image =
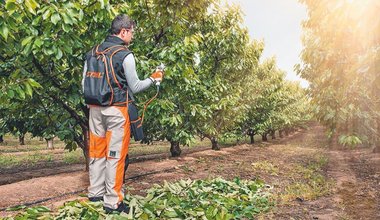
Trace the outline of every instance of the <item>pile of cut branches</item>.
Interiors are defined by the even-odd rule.
[[[44,207],[39,207],[29,208],[20,213],[16,216],[7,218],[16,220],[23,219],[108,219],[208,219],[253,219],[255,215],[266,211],[272,206],[272,202],[270,192],[270,187],[266,185],[260,180],[241,180],[235,177],[234,181],[228,181],[221,178],[207,180],[182,180],[173,183],[169,183],[165,181],[163,185],[155,185],[147,191],[147,195],[144,197],[136,195],[126,195],[125,202],[132,208],[129,214],[122,213],[106,215],[103,210],[101,202],[77,201],[68,202],[55,213],[51,212]]]

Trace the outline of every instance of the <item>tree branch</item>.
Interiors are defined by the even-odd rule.
[[[84,141],[80,139],[77,135],[74,134],[73,137],[74,135],[74,141],[78,144],[81,149],[85,149]]]
[[[39,101],[45,112],[48,117],[49,120],[52,126],[52,123],[54,126],[54,123],[51,117],[49,112],[43,103],[41,98],[40,95],[40,93],[39,95],[36,91],[35,93],[37,94],[36,96]]]
[[[63,88],[62,88],[60,84],[55,80],[54,81],[54,77],[48,76],[50,75],[46,73],[42,66],[35,57],[36,56],[32,55],[33,64],[34,64],[41,75],[47,79],[49,79],[49,80],[53,85],[54,86],[64,92],[68,92]]]
[[[149,19],[152,20],[152,18],[150,12],[150,8],[148,7],[147,0],[143,1],[145,2],[145,6],[148,14]]]
[[[159,42],[159,41],[165,34],[165,32],[163,28],[161,28],[160,32],[157,36],[157,34],[153,37],[155,37],[155,45],[157,46]]]
[[[87,121],[89,118],[89,107],[88,109],[87,105],[85,105],[81,104],[81,109],[84,114],[85,114]]]
[[[76,110],[72,108],[63,101],[56,96],[52,94],[48,94],[52,99],[60,104],[71,116],[72,117],[77,121],[82,128],[88,127],[87,124],[88,124],[87,121],[83,120],[80,115],[77,114]]]

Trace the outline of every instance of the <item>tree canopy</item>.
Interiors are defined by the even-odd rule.
[[[297,125],[303,119],[302,115],[294,115],[303,111],[307,102],[300,97],[304,95],[302,88],[284,81],[284,72],[278,69],[274,60],[262,61],[260,58],[264,47],[263,43],[250,38],[247,30],[242,23],[242,13],[237,6],[223,6],[217,1],[208,1],[176,0],[172,1],[154,0],[132,0],[121,3],[110,1],[56,1],[28,0],[24,1],[6,0],[0,7],[0,69],[1,91],[0,98],[6,111],[1,116],[1,132],[16,131],[20,133],[30,132],[34,135],[47,138],[55,136],[66,142],[68,149],[74,149],[79,146],[87,153],[88,110],[83,101],[81,83],[84,54],[106,37],[112,20],[118,13],[125,13],[137,21],[133,43],[129,47],[135,54],[139,78],[148,77],[158,64],[162,62],[167,66],[159,97],[148,107],[144,123],[147,143],[157,140],[169,140],[172,145],[172,155],[180,155],[180,145],[189,145],[196,136],[207,137],[213,142],[213,148],[218,149],[217,140],[221,137],[249,127],[262,134],[274,129],[279,130]],[[142,104],[156,93],[154,88],[136,96],[137,102]],[[13,126],[15,119],[7,116],[13,115],[15,110],[18,114],[17,120],[25,124],[17,128]]]
[[[325,0],[321,1],[301,0],[309,9],[309,19],[303,24],[305,32],[303,40],[304,44],[302,55],[303,65],[298,65],[298,70],[301,76],[310,82],[310,93],[317,118],[329,128],[329,135],[344,145],[354,146],[359,144],[379,146],[380,123],[379,112],[379,96],[380,92],[379,87],[380,55],[379,51],[380,39],[380,21],[378,14],[380,5],[377,0],[359,1],[348,1],[344,0],[332,1]]]

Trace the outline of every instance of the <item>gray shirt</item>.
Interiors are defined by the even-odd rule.
[[[134,100],[134,98],[133,94],[135,94],[145,90],[150,87],[153,83],[153,81],[149,78],[148,78],[144,80],[139,80],[136,70],[136,65],[134,55],[131,53],[125,57],[123,61],[123,65],[124,73],[125,74],[128,85],[128,91],[132,100]],[[87,70],[87,62],[85,62],[83,71],[82,86],[82,90],[84,90],[84,81]]]

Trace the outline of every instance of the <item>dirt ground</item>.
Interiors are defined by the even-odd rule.
[[[261,179],[272,188],[273,199],[276,204],[270,212],[258,216],[259,219],[380,219],[380,154],[373,154],[370,149],[342,150],[331,150],[325,137],[323,128],[315,124],[307,130],[299,131],[286,138],[272,140],[268,143],[263,143],[252,145],[245,144],[230,148],[224,148],[219,151],[208,150],[188,154],[178,158],[152,160],[131,164],[128,170],[127,188],[130,193],[143,195],[145,190],[155,183],[161,184],[164,180],[171,181],[182,179],[201,179],[221,176],[228,179],[239,177],[243,179]],[[88,173],[81,171],[66,173],[31,179],[0,186],[0,209],[16,205],[34,203],[48,199],[50,200],[37,204],[56,209],[66,201],[77,199],[83,199],[78,194],[85,193],[88,182]],[[1,211],[0,216],[16,214],[11,212]]]
[[[17,166],[13,166],[9,168],[2,167],[0,170],[0,186],[2,185],[9,184],[21,181],[40,177],[44,177],[58,174],[69,173],[80,171],[85,169],[85,164],[81,163],[68,164],[60,159],[56,159],[51,161],[42,161],[32,164],[27,164],[25,163]],[[170,151],[165,153],[161,153],[136,155],[132,154],[130,158],[130,162],[133,163],[149,160],[160,159],[165,159],[170,158]],[[188,148],[182,150],[183,154],[202,151],[210,148],[208,147],[198,147],[193,149]],[[11,155],[19,155],[24,154],[29,152],[14,152],[10,153],[4,153]],[[61,154],[64,152],[63,149],[52,150],[57,154]],[[51,149],[46,151],[38,151],[41,153],[46,152],[51,153]]]

